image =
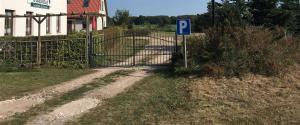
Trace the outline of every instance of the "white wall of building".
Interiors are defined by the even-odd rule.
[[[53,14],[67,13],[67,0],[51,0],[50,8],[49,9],[45,9],[33,7],[31,7],[30,3],[26,0],[0,0],[0,14],[5,14],[6,9],[10,10],[14,10],[14,15],[22,15],[26,14],[27,10],[29,12],[33,12],[34,15],[39,14],[45,15],[46,13]],[[46,33],[46,21],[43,22],[41,26],[41,35],[45,36],[46,35],[66,35],[67,33],[67,16],[61,16],[61,32],[57,33],[57,17],[52,16],[54,17],[51,17],[51,33],[49,34]],[[14,18],[14,28],[13,32],[14,36],[26,36],[26,18]],[[38,25],[33,19],[33,27],[32,32],[34,36],[38,36]],[[0,36],[4,36],[4,18],[0,18]]]
[[[97,30],[103,30],[102,18],[101,17],[97,17]]]
[[[77,20],[73,22],[75,23],[74,26],[75,24],[75,29],[73,29],[77,32],[81,31],[83,29],[82,22],[81,20]]]
[[[97,29],[99,30],[103,30],[106,26],[107,28],[107,16],[106,14],[107,14],[106,10],[107,12],[105,5],[105,0],[101,0],[101,5],[100,14],[102,14],[106,15],[106,16],[102,17],[103,18],[99,17],[97,19]]]
[[[0,36],[4,35],[4,21],[1,17],[0,20]],[[2,5],[3,7],[2,1],[6,1],[4,0],[0,0],[0,10],[1,10],[0,14],[4,14],[1,12],[3,11],[2,8],[3,8]]]

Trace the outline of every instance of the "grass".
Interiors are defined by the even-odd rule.
[[[62,83],[62,82],[67,81],[82,75],[87,74],[93,72],[90,70],[83,70],[61,69],[33,69],[31,70],[18,71],[10,72],[0,72],[0,100],[10,99],[11,98],[17,96],[22,96],[34,91],[39,90],[42,88]]]
[[[84,96],[84,93],[94,89],[97,88],[104,86],[115,81],[118,77],[125,76],[135,71],[131,70],[121,70],[110,74],[89,84],[83,86],[79,88],[56,97],[52,99],[48,100],[44,103],[36,106],[30,109],[29,111],[22,113],[14,115],[12,119],[8,120],[9,121],[0,122],[0,125],[19,125],[24,124],[29,120],[34,117],[44,113],[51,112],[55,107],[63,105],[72,101],[78,99],[83,96]]]
[[[185,83],[189,83],[189,80],[182,77],[177,77],[175,78],[160,72],[153,76],[148,77],[143,80],[139,82],[125,93],[121,94],[114,98],[108,99],[105,104],[94,109],[90,112],[81,117],[78,121],[74,121],[67,124],[110,124],[142,124],[159,123],[160,120],[165,120],[170,118],[181,111],[190,111],[191,107],[187,100],[188,100],[186,91],[181,91],[185,84]]]
[[[261,125],[265,124],[280,125],[298,125],[300,122],[300,96],[299,75],[299,70],[295,70],[292,75],[285,79],[281,78],[250,75],[241,79],[233,78],[227,79],[223,78],[203,77],[195,77],[177,76],[169,75],[168,71],[159,72],[152,76],[146,78],[139,82],[125,93],[123,93],[114,98],[106,100],[103,105],[97,107],[77,120],[67,123],[72,125],[89,124],[103,124],[107,125],[114,124],[183,124],[198,124],[211,125],[215,124],[234,125]]]

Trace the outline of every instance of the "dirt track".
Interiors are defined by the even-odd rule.
[[[76,89],[82,86],[91,82],[95,79],[97,78],[101,78],[111,73],[121,69],[122,68],[107,68],[103,69],[96,69],[96,72],[93,73],[88,75],[83,76],[67,82],[65,82],[61,84],[45,88],[42,90],[36,93],[23,97],[19,99],[14,99],[2,101],[0,103],[0,121],[5,119],[15,114],[16,113],[20,113],[24,112],[28,110],[32,107],[39,104],[43,103],[47,100],[52,98],[56,95],[59,95]]]
[[[129,75],[128,76],[119,78],[117,81],[101,88],[96,89],[86,93],[84,97],[80,99],[71,102],[56,108],[54,111],[44,115],[41,115],[26,124],[31,125],[61,125],[67,121],[71,120],[78,117],[82,114],[87,112],[91,109],[96,107],[97,106],[101,105],[101,103],[104,99],[111,98],[122,92],[127,88],[133,85],[138,81],[150,75],[150,73],[144,70],[140,70]]]
[[[110,68],[96,69],[96,72],[88,75],[83,76],[67,82],[61,83],[61,84],[45,88],[38,92],[27,96],[25,96],[19,99],[14,99],[2,101],[0,103],[0,121],[5,120],[17,113],[25,112],[36,105],[41,104],[57,95],[60,95],[67,92],[77,89],[86,84],[91,83],[94,79],[99,78],[105,77],[107,75],[116,71],[124,69],[124,68],[119,67],[117,68]],[[131,77],[129,78],[125,77],[124,80],[129,79],[128,83],[124,84],[125,88],[124,88],[118,83],[110,89],[108,88],[104,90],[100,90],[104,95],[97,95],[100,97],[106,98],[114,96],[124,90],[127,87],[133,85],[131,84],[135,83],[130,81],[137,81],[146,76],[145,72],[140,71],[132,75],[141,75],[144,77]],[[86,109],[81,109],[84,111],[74,112],[75,115],[82,112],[87,110],[93,107],[95,107],[95,103],[99,103],[102,101],[91,99],[83,100],[78,100],[77,102],[73,102],[74,105],[83,105],[83,103],[79,103],[82,101],[87,103],[85,104],[92,104],[86,106]],[[157,56],[150,56],[152,57],[146,61],[151,62],[157,62],[157,60],[160,60],[160,63],[169,63],[171,56],[167,55],[161,55]],[[160,44],[155,44],[155,39],[151,38],[148,46],[169,45],[171,43],[163,42],[158,43]],[[169,49],[159,49],[154,52],[157,53],[169,53],[173,51]],[[139,56],[136,57],[138,63],[142,61],[146,56],[142,58]],[[150,53],[148,49],[142,50],[138,53]],[[132,60],[131,58],[125,60],[128,62]],[[91,95],[95,95],[96,92],[91,92]],[[57,109],[57,112],[60,112],[60,109]],[[33,122],[38,124],[40,122]],[[139,39],[145,39],[144,37]],[[55,111],[54,114],[58,114]],[[117,91],[110,90],[114,89]],[[164,39],[166,38],[161,38]],[[152,52],[153,54],[153,49]],[[64,116],[67,117],[69,116]]]

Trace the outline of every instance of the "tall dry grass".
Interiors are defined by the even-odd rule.
[[[244,28],[230,27],[229,28],[217,29],[211,29],[207,30],[204,37],[195,36],[188,39],[188,54],[190,66],[190,70],[196,70],[200,71],[205,74],[214,74],[230,76],[239,76],[250,72],[258,74],[269,75],[277,75],[283,73],[287,67],[295,63],[299,63],[300,55],[300,43],[298,38],[291,36],[279,35],[283,33],[276,31],[267,29],[260,27],[248,27]]]

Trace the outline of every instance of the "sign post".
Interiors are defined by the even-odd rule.
[[[186,35],[190,35],[191,33],[191,23],[190,19],[178,19],[177,22],[177,35],[183,35],[184,47],[184,54],[185,64],[185,68],[188,68],[187,51],[187,46]]]

